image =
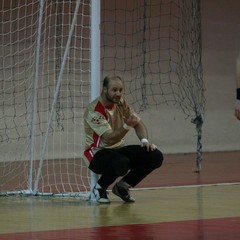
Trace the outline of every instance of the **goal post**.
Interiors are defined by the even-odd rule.
[[[32,183],[33,175],[33,165],[34,157],[35,137],[35,123],[37,108],[37,97],[38,79],[39,67],[38,69],[39,63],[40,52],[41,36],[42,22],[43,14],[44,0],[40,0],[39,3],[39,11],[37,25],[37,32],[36,51],[35,62],[33,86],[32,113],[31,127],[30,144],[30,162],[28,176],[28,186],[27,190],[31,193],[33,189]]]
[[[101,48],[100,41],[100,36],[101,6],[101,0],[91,0],[91,93],[90,98],[92,102],[100,93],[100,76],[101,78],[100,69],[100,46]],[[90,189],[91,191],[94,187],[97,182],[99,176],[91,171],[90,174],[91,178],[90,183]],[[96,201],[95,197],[92,193],[92,191],[91,192],[89,196],[91,201]]]

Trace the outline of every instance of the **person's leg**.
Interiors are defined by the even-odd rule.
[[[117,150],[122,154],[125,155],[130,161],[131,165],[130,170],[122,179],[122,180],[115,184],[112,190],[113,193],[121,198],[123,201],[128,202],[135,202],[135,200],[130,194],[129,188],[135,186],[144,178],[151,172],[155,169],[161,166],[163,160],[163,156],[161,152],[159,150],[155,149],[154,151],[150,151],[148,152],[146,148],[142,148],[141,146],[137,145],[130,145]]]
[[[111,185],[119,176],[123,176],[126,175],[130,168],[130,162],[128,158],[115,149],[105,149],[98,151],[94,156],[89,166],[89,169],[96,173],[101,175],[98,181],[98,183],[102,188],[106,190],[110,184]]]
[[[131,165],[130,172],[129,170],[128,174],[123,177],[122,180],[123,181],[128,184],[132,187],[134,187],[140,182],[150,173],[155,169],[160,167],[162,164],[163,160],[163,156],[161,152],[157,149],[148,152],[146,148],[138,145],[129,145],[119,149],[119,152],[124,155],[129,159],[130,159]]]

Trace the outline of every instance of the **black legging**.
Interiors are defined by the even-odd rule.
[[[161,152],[157,149],[148,152],[146,147],[142,147],[139,145],[129,145],[118,149],[103,149],[98,151],[94,156],[89,166],[89,169],[96,173],[101,175],[98,181],[99,185],[104,189],[106,189],[120,176],[125,176],[121,179],[132,187],[136,186],[139,182],[155,169],[161,167],[163,160],[163,156]]]

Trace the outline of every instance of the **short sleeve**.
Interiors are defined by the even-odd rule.
[[[97,135],[101,136],[106,131],[111,129],[111,127],[107,120],[103,115],[98,112],[88,112],[87,116],[86,121],[92,130],[97,133]]]

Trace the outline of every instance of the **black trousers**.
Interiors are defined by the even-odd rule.
[[[98,151],[94,156],[90,163],[89,168],[91,170],[95,173],[101,175],[98,181],[99,185],[104,189],[107,189],[118,177],[123,176],[122,180],[129,184],[132,187],[134,187],[150,173],[155,169],[161,167],[163,160],[163,156],[161,152],[157,149],[148,152],[146,147],[142,147],[139,145],[128,145],[121,148],[115,149],[103,149]]]

